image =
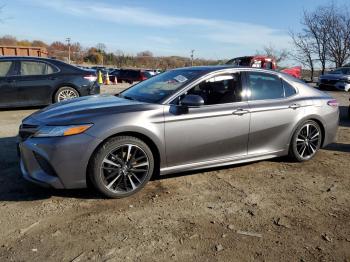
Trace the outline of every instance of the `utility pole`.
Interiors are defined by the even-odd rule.
[[[71,39],[69,36],[67,39],[66,37],[66,41],[68,45],[68,61],[70,65],[71,61],[71,53],[70,55],[71,51],[71,45],[70,47]]]
[[[191,57],[190,55],[191,59],[191,66],[193,67],[194,53],[195,50],[191,50]]]

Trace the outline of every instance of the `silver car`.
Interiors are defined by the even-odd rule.
[[[297,161],[305,161],[311,159],[320,148],[334,141],[338,126],[339,114],[337,101],[328,95],[311,87],[296,79],[282,73],[261,69],[226,66],[176,68],[158,75],[133,86],[117,96],[105,95],[84,97],[62,102],[45,108],[24,119],[19,131],[20,166],[24,177],[31,181],[56,188],[81,188],[91,185],[108,197],[119,198],[134,194],[144,186],[152,176],[260,160],[287,155]]]

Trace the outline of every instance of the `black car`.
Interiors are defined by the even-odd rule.
[[[326,74],[319,77],[318,85],[320,89],[334,90],[336,89],[344,91],[350,91],[350,67],[342,67],[334,70]]]
[[[96,73],[92,70],[88,70],[82,69],[55,59],[32,57],[0,57],[0,108],[11,107],[33,106],[46,105],[81,96],[85,96],[100,93],[100,88],[97,82],[97,78]]]
[[[131,84],[134,82],[138,82],[143,81],[153,76],[148,72],[143,70],[131,69],[116,69],[109,74],[110,78],[110,80],[112,80],[111,77],[117,77],[117,81],[121,83],[124,82],[130,83]]]

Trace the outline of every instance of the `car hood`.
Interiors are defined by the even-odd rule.
[[[152,104],[129,100],[111,95],[97,95],[95,96],[87,96],[69,100],[54,104],[38,111],[26,118],[23,122],[35,122],[45,124],[66,124],[64,123],[72,124],[83,121],[88,121],[92,117],[100,115],[137,111],[146,110],[147,107],[152,107]]]

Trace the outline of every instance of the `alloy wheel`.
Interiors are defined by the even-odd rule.
[[[125,144],[114,149],[107,154],[104,158],[102,162],[100,170],[101,180],[106,189],[114,193],[126,193],[131,192],[135,190],[140,186],[141,186],[147,177],[149,170],[149,160],[147,155],[141,148],[136,145],[130,144]]]
[[[67,89],[60,91],[60,92],[57,97],[58,102],[59,102],[70,99],[78,97],[76,93],[73,91],[69,89]]]
[[[318,127],[311,123],[306,123],[299,131],[299,132],[296,138],[296,148],[297,152],[301,158],[306,160],[307,159],[311,158],[317,151],[320,145],[321,136],[320,131]]]

